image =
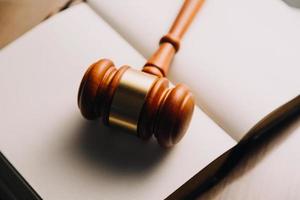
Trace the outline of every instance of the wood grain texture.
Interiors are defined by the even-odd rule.
[[[178,84],[173,88],[166,91],[160,96],[162,96],[157,117],[157,123],[154,128],[154,133],[160,145],[166,147],[171,147],[178,143],[186,133],[191,119],[193,114],[194,106],[195,103],[192,94],[186,86],[182,84]]]
[[[150,57],[144,67],[143,71],[149,73],[156,75],[160,77],[165,77],[169,70],[170,65],[176,52],[180,49],[180,42],[184,34],[192,22],[195,16],[200,9],[205,0],[186,0],[178,14],[171,27],[167,35],[163,36],[160,41],[160,45],[156,52]]]
[[[161,78],[166,76],[169,67],[176,51],[178,51],[180,40],[192,21],[204,1],[202,0],[187,0],[183,5],[168,34],[162,37],[159,48],[148,61],[145,65],[142,71],[157,76],[159,80],[154,83],[151,88],[147,88],[146,95],[140,111],[138,111],[119,106],[113,118],[114,123],[135,131],[140,138],[144,139],[148,139],[154,134],[159,144],[164,147],[170,147],[178,143],[185,134],[189,125],[194,109],[194,100],[193,96],[187,87],[181,83],[171,89],[167,87],[169,81]],[[122,105],[131,105],[131,103],[126,101],[137,101],[138,95],[134,85],[141,84],[135,80],[122,80],[130,85],[126,85],[126,91],[131,91],[132,94],[124,95],[114,95],[120,86],[120,81],[123,74],[129,74],[125,71],[128,67],[117,69],[113,75],[107,75],[109,70],[113,66],[112,62],[106,59],[102,59],[90,67],[85,74],[80,85],[78,97],[78,104],[83,116],[88,119],[95,119],[102,116],[104,124],[109,125],[109,117],[112,112],[111,102],[123,102]],[[126,113],[127,118],[133,113],[139,113],[138,120],[125,119],[123,114]],[[139,73],[129,77],[136,79]],[[127,98],[121,99],[117,99],[121,96],[126,96]],[[110,78],[104,79],[108,76]]]
[[[111,60],[103,59],[93,64],[88,68],[83,77],[79,89],[77,102],[82,114],[86,119],[93,120],[103,116],[104,114],[104,107],[105,103],[103,102],[107,99],[110,99],[107,94],[108,94],[109,85],[112,79],[111,77],[114,76],[117,70]]]
[[[153,75],[155,81],[146,94],[137,122],[137,135],[143,139],[148,139],[153,135],[155,135],[160,145],[164,147],[170,147],[178,143],[185,134],[192,116],[194,108],[194,99],[191,93],[187,87],[181,84],[176,85],[173,89],[168,87],[169,81],[165,78],[157,78]],[[114,66],[113,62],[107,59],[101,59],[89,67],[83,77],[78,92],[78,105],[82,114],[86,119],[93,120],[98,118],[102,118],[104,124],[109,125],[109,117],[111,113],[112,102],[117,97],[115,94],[120,85],[120,81],[124,74],[128,72],[129,66],[124,66],[117,70]],[[133,93],[128,95],[134,98],[130,100],[134,102],[137,97],[133,92],[139,92],[132,88],[131,92]],[[130,101],[128,99],[118,99],[119,101]],[[134,87],[135,86],[127,85],[127,87]],[[128,108],[118,108],[121,109],[125,109],[122,112]],[[133,112],[132,110],[128,110],[129,112]],[[137,73],[146,74],[141,72]]]

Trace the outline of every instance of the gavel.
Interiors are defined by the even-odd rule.
[[[175,54],[180,48],[180,41],[204,1],[205,0],[186,0],[171,27],[167,35],[163,36],[159,43],[159,47],[146,63],[141,71],[136,70],[126,65],[116,69],[112,61],[106,59],[102,59],[93,64],[88,68],[83,77],[79,88],[78,97],[78,105],[81,112],[84,117],[89,120],[94,120],[101,117],[104,124],[124,128],[140,138],[146,140],[150,138],[154,135],[161,146],[166,147],[170,147],[178,143],[185,134],[191,120],[194,108],[194,98],[188,87],[183,84],[179,84],[172,88],[169,88],[169,82],[166,77],[171,63]]]

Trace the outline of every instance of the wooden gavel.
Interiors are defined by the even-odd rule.
[[[179,49],[180,45],[180,40],[204,1],[205,0],[186,0],[175,20],[168,34],[161,38],[159,48],[147,62],[141,71],[136,70],[126,66],[116,69],[112,61],[106,59],[102,59],[91,65],[86,71],[79,87],[78,100],[78,105],[82,114],[86,119],[93,120],[101,117],[105,125],[113,125],[127,129],[142,139],[148,139],[154,134],[159,144],[165,147],[170,147],[179,142],[186,132],[192,116],[194,108],[194,100],[192,95],[188,88],[182,84],[178,84],[173,88],[169,88],[169,81],[165,78],[172,60],[175,54]]]

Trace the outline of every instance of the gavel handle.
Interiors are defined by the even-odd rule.
[[[160,46],[150,58],[144,66],[143,71],[149,73],[162,77],[166,77],[170,65],[175,53],[179,50],[180,46],[180,42],[184,34],[188,28],[192,21],[204,2],[204,0],[185,0],[185,1],[181,9],[171,27],[167,35],[163,36],[160,41]]]

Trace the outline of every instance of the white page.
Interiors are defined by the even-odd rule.
[[[141,66],[146,60],[114,31],[84,3],[69,9],[47,20],[5,48],[0,53],[0,89],[2,96],[0,103],[0,150],[40,195],[45,199],[161,199],[167,196],[218,156],[235,144],[231,138],[197,107],[187,134],[177,146],[168,150],[164,150],[157,145],[155,141],[144,143],[137,138],[112,129],[100,126],[100,122],[88,122],[81,117],[76,101],[78,87],[83,74],[88,65],[100,58],[111,58],[117,65],[126,64],[133,66]]]
[[[207,0],[188,31],[183,40],[180,51],[175,59],[170,71],[171,80],[175,82],[184,82],[189,85],[197,97],[198,105],[205,111],[237,141],[257,122],[263,117],[276,108],[285,103],[300,93],[300,61],[299,57],[300,47],[300,10],[288,6],[282,0],[254,0],[250,1],[232,0],[221,1],[217,0]],[[127,1],[113,0],[109,1],[99,0],[88,0],[89,4],[106,20],[130,43],[146,57],[150,56],[153,51],[157,48],[160,37],[167,32],[183,2],[170,0],[160,1]]]
[[[300,175],[299,171],[300,165],[299,143],[300,139],[300,117],[298,120],[282,131],[277,135],[276,139],[263,147],[241,165],[220,184],[200,198],[202,200],[251,200],[295,200],[300,199],[299,184],[300,186]]]

